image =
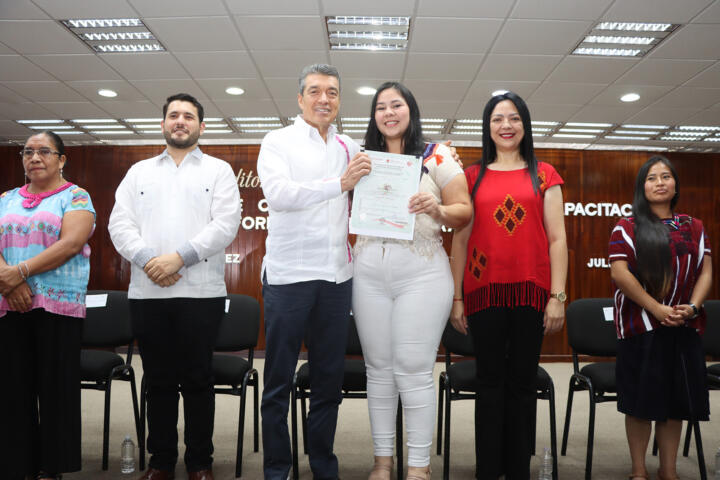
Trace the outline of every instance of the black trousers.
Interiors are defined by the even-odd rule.
[[[212,370],[212,356],[220,322],[224,313],[224,297],[205,298],[133,299],[129,301],[134,335],[138,342],[147,387],[148,449],[151,455],[149,466],[156,469],[173,471],[178,457],[178,439],[177,428],[179,392],[183,395],[185,428],[184,441],[186,448],[184,459],[187,470],[191,472],[208,469],[212,467],[214,417],[215,403]]]
[[[476,462],[476,479],[495,480],[504,473],[506,480],[528,480],[530,476],[530,462],[536,395],[536,376],[543,336],[543,313],[529,307],[489,308],[467,317],[475,346],[478,385],[475,408]]]
[[[290,391],[302,341],[306,338],[310,368],[310,403],[307,422],[307,448],[314,479],[336,479],[338,475],[338,461],[333,451],[338,411],[342,398],[341,388],[344,374],[344,360],[348,333],[352,279],[339,284],[317,280],[284,285],[263,285],[264,308],[265,314],[266,356],[264,370],[264,386],[261,409],[264,462],[264,476],[266,480],[285,480],[291,467],[291,449],[287,422]]]
[[[54,314],[41,309],[36,309],[26,313],[9,312],[0,319],[0,337],[5,345],[0,349],[0,363],[3,367],[3,379],[6,386],[0,400],[0,466],[3,478],[14,480],[43,471],[49,473],[73,472],[81,469],[81,429],[80,354],[83,319]]]

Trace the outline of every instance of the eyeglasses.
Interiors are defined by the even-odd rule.
[[[31,148],[26,148],[19,152],[20,156],[25,159],[32,159],[36,153],[43,159],[48,159],[51,155],[55,154],[56,155],[60,155],[60,152],[50,150],[49,148],[41,148],[36,150]]]

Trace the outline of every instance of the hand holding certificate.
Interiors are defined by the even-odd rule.
[[[372,162],[372,171],[355,185],[349,229],[351,233],[388,238],[412,240],[416,215],[408,212],[408,203],[411,196],[418,192],[422,166],[422,158],[409,155],[392,154],[384,152],[366,151]]]

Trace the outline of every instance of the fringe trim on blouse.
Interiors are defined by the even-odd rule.
[[[501,284],[496,283],[483,286],[471,292],[465,294],[465,314],[469,315],[490,307],[505,307],[512,308],[520,306],[529,306],[540,312],[545,310],[549,297],[549,291],[536,285],[536,284],[530,281],[510,283]]]

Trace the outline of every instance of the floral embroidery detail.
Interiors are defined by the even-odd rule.
[[[541,194],[544,194],[548,187],[547,183],[546,172],[543,171],[539,173],[538,178],[540,182],[540,190]]]
[[[511,195],[507,194],[504,200],[496,209],[493,214],[493,217],[496,223],[507,231],[509,235],[513,235],[518,227],[522,224],[526,216],[526,210],[520,203],[515,201]]]
[[[72,196],[71,204],[74,208],[87,207],[89,200],[89,196],[87,191],[80,187],[76,187],[75,189],[71,190]]]

